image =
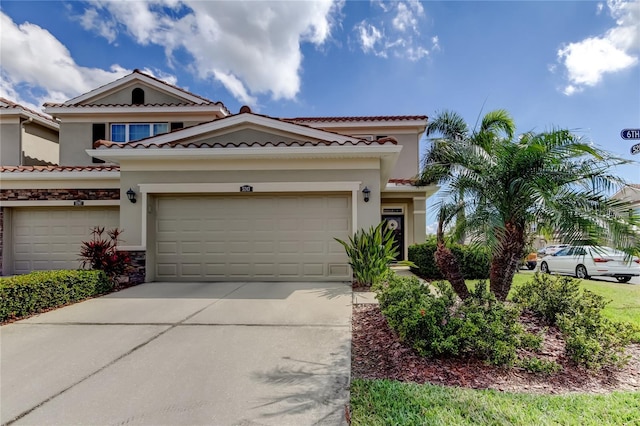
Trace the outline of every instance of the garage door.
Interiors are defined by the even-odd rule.
[[[109,207],[92,208],[86,207],[61,207],[59,208],[17,208],[12,210],[11,220],[12,238],[12,259],[13,273],[18,274],[27,273],[34,270],[75,269],[80,267],[79,254],[81,243],[89,239],[91,230],[94,226],[117,227],[119,223],[119,208]]]
[[[349,271],[344,250],[333,238],[346,239],[351,233],[351,211],[350,194],[312,196],[297,195],[207,196],[169,196],[156,198],[155,255],[155,271],[157,280],[199,281],[206,280],[263,280],[267,281],[290,280],[349,280]]]

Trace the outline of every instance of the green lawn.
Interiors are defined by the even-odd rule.
[[[490,390],[475,390],[381,380],[367,380],[355,379],[351,386],[351,405],[352,425],[509,425],[640,425],[640,393],[615,393],[607,395],[572,395],[558,396],[503,393]]]
[[[561,396],[503,393],[489,390],[484,391],[381,380],[368,380],[354,379],[351,386],[352,425],[548,425],[640,425],[640,392],[615,393],[607,395],[567,395]],[[640,286],[582,279],[582,287],[611,300],[603,312],[606,317],[618,321],[628,321],[640,326]],[[514,280],[514,288],[532,278],[531,273],[517,273]],[[476,283],[470,280],[468,284],[472,288]]]

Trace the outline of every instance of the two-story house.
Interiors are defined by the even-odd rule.
[[[3,275],[21,273],[36,269],[75,268],[81,241],[89,238],[89,229],[95,225],[123,228],[121,249],[130,252],[137,268],[131,279],[136,281],[297,280],[350,280],[350,271],[344,250],[333,238],[347,239],[356,230],[376,225],[383,219],[394,229],[404,259],[408,245],[425,241],[425,201],[438,188],[413,186],[419,165],[419,140],[426,127],[427,116],[339,117],[276,118],[252,112],[247,106],[234,115],[221,102],[213,102],[136,70],[127,76],[61,104],[45,104],[45,111],[59,122],[59,166],[43,167],[18,165],[1,167],[0,213]]]

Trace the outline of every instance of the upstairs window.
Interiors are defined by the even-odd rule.
[[[136,88],[132,90],[132,102],[131,100],[132,105],[143,105],[145,101],[145,94],[143,89],[139,88]]]
[[[111,124],[111,141],[116,142],[130,142],[169,132],[169,123],[119,123],[117,124]]]

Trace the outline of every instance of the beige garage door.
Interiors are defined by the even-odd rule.
[[[109,207],[92,208],[86,207],[60,207],[58,208],[17,208],[12,210],[11,218],[12,240],[12,257],[13,273],[18,274],[27,273],[34,270],[75,269],[80,267],[79,254],[81,243],[89,239],[91,230],[94,226],[117,227],[119,222],[119,208]]]
[[[206,280],[263,280],[267,281],[290,280],[349,280],[349,271],[344,250],[333,238],[346,239],[351,233],[351,210],[350,195],[255,195],[248,196],[168,196],[156,198],[155,259],[155,272],[157,280],[201,281]]]

